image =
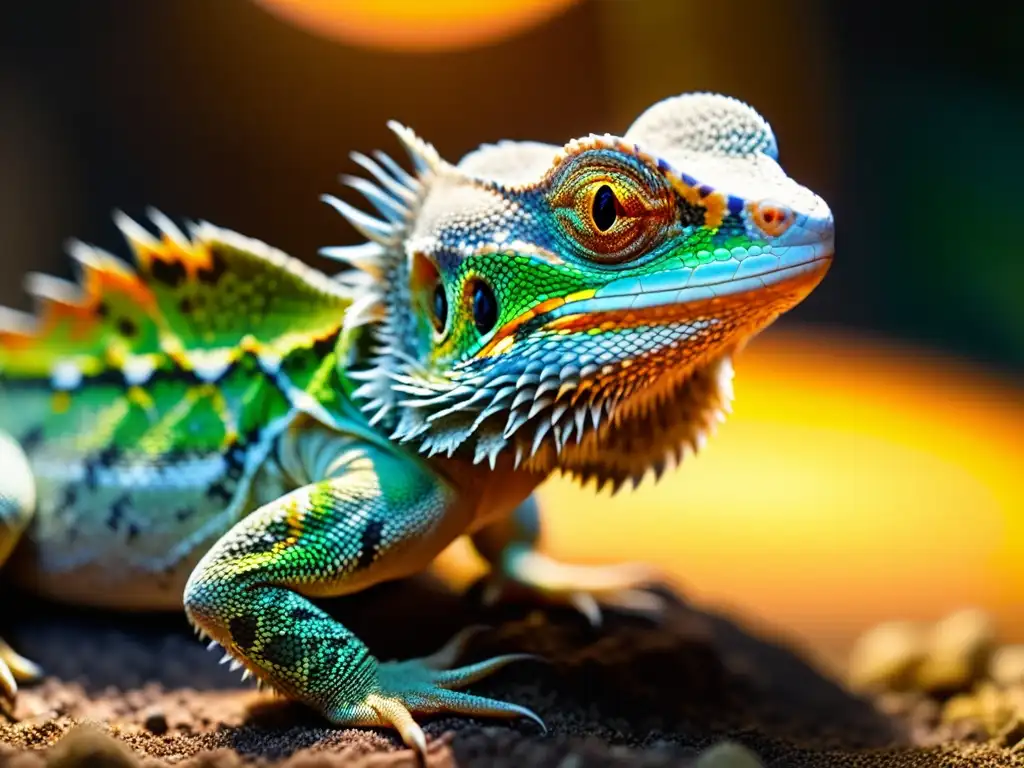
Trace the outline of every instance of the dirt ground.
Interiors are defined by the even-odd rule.
[[[928,711],[893,717],[851,693],[807,662],[800,649],[756,633],[733,620],[686,605],[675,597],[661,622],[612,614],[595,630],[574,612],[509,605],[486,612],[427,576],[366,591],[327,607],[365,639],[379,658],[402,658],[432,652],[465,624],[486,623],[492,628],[477,637],[466,652],[466,660],[513,650],[542,654],[549,663],[521,662],[472,687],[473,691],[532,707],[549,726],[547,735],[530,723],[443,717],[423,721],[432,744],[430,766],[664,766],[909,768],[973,766],[1024,766],[1024,752],[943,730]],[[239,766],[243,763],[312,767],[416,765],[414,757],[389,730],[331,728],[301,707],[256,692],[194,638],[182,615],[122,617],[41,605],[4,590],[4,636],[46,667],[48,679],[22,691],[14,724],[0,723],[0,765],[15,768],[50,766]]]

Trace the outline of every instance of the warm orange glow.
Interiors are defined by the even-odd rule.
[[[872,622],[891,617],[933,619],[967,604],[990,609],[1007,638],[1024,641],[1024,439],[1024,402],[1021,392],[945,361],[842,339],[797,337],[770,331],[738,359],[735,411],[702,453],[658,484],[649,482],[613,497],[559,479],[542,488],[546,530],[545,550],[564,559],[590,561],[638,559],[657,564],[690,598],[757,618],[835,651]],[[463,543],[456,543],[438,563],[442,571],[462,584],[481,573],[479,563]]]
[[[579,0],[435,0],[427,3],[414,0],[260,0],[255,1],[273,13],[307,30],[351,44],[404,51],[431,51],[455,49],[495,42],[539,24],[569,7]]]

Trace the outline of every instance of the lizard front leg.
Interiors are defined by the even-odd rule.
[[[601,623],[601,604],[633,612],[656,613],[663,606],[661,601],[654,593],[641,589],[656,579],[658,574],[654,569],[640,564],[628,563],[592,566],[563,563],[537,551],[540,534],[540,522],[538,506],[534,496],[530,496],[510,516],[499,520],[473,534],[470,539],[478,552],[493,568],[485,584],[483,596],[485,603],[494,603],[515,588],[547,602],[571,605],[581,612],[595,626]]]
[[[438,669],[452,662],[458,643],[422,660],[380,663],[359,638],[311,602],[309,597],[346,594],[380,581],[408,575],[426,566],[467,524],[456,491],[413,459],[366,445],[355,447],[339,438],[335,455],[325,454],[322,441],[305,466],[311,474],[328,470],[326,478],[306,485],[253,512],[227,533],[201,560],[186,586],[184,601],[190,619],[256,677],[288,696],[304,702],[337,724],[396,727],[406,744],[423,753],[426,738],[410,713],[450,712],[477,715],[538,718],[524,707],[454,691],[523,656],[510,654],[456,669]]]
[[[27,459],[20,446],[7,434],[0,432],[0,567],[4,564],[28,525],[34,512],[36,495],[34,479]],[[16,653],[7,643],[0,639],[0,705],[9,710],[13,708],[13,701],[18,689],[17,683],[33,680],[42,674],[38,666]]]

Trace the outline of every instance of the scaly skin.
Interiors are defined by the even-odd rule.
[[[540,521],[530,493],[554,470],[618,488],[697,449],[730,405],[733,354],[759,331],[802,300],[821,281],[832,259],[833,223],[827,204],[783,173],[770,127],[750,108],[727,97],[699,94],[665,99],[640,116],[623,137],[589,136],[560,147],[528,142],[485,145],[452,166],[407,128],[391,124],[416,166],[412,176],[383,154],[352,156],[377,181],[345,177],[383,216],[378,220],[333,197],[326,200],[368,239],[363,245],[323,250],[350,267],[330,278],[267,246],[206,224],[191,226],[188,237],[156,211],[157,238],[121,214],[116,218],[135,256],[134,267],[83,243],[72,245],[82,286],[34,275],[28,286],[40,303],[35,318],[4,313],[0,339],[0,564],[14,551],[7,572],[37,592],[72,602],[135,609],[184,609],[192,622],[248,674],[342,724],[394,726],[411,747],[426,749],[414,712],[537,717],[521,707],[456,691],[519,656],[451,669],[466,635],[427,659],[380,664],[358,638],[315,606],[316,597],[348,593],[418,571],[456,537],[466,534],[493,568],[491,598],[512,586],[576,606],[596,623],[602,603],[643,610],[657,607],[642,585],[652,574],[637,566],[580,567],[556,562],[535,551]],[[0,641],[0,697],[12,702],[18,684],[40,671]]]

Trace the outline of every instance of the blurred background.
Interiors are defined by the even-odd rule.
[[[556,479],[543,488],[547,550],[581,560],[641,559],[656,563],[694,600],[736,612],[829,654],[842,652],[862,628],[889,617],[931,619],[967,605],[991,611],[1006,639],[1024,640],[1024,250],[1018,190],[1024,175],[1024,61],[1019,54],[1024,4],[989,3],[984,13],[894,14],[891,2],[818,0],[715,4],[676,0],[443,0],[429,2],[310,0],[94,0],[5,3],[0,15],[0,303],[27,310],[19,280],[30,269],[71,276],[63,242],[72,235],[124,254],[109,213],[117,207],[140,219],[150,204],[178,218],[203,218],[267,241],[322,268],[319,246],[356,242],[356,234],[317,197],[342,191],[336,176],[357,170],[347,152],[380,148],[400,157],[386,120],[405,121],[453,162],[482,142],[508,138],[560,142],[592,132],[620,133],[653,101],[689,90],[722,91],[752,103],[773,124],[787,171],[831,202],[838,226],[837,259],[814,295],[758,339],[738,362],[736,411],[702,455],[662,480],[610,498]],[[456,582],[469,580],[480,566],[460,543],[439,565]]]

